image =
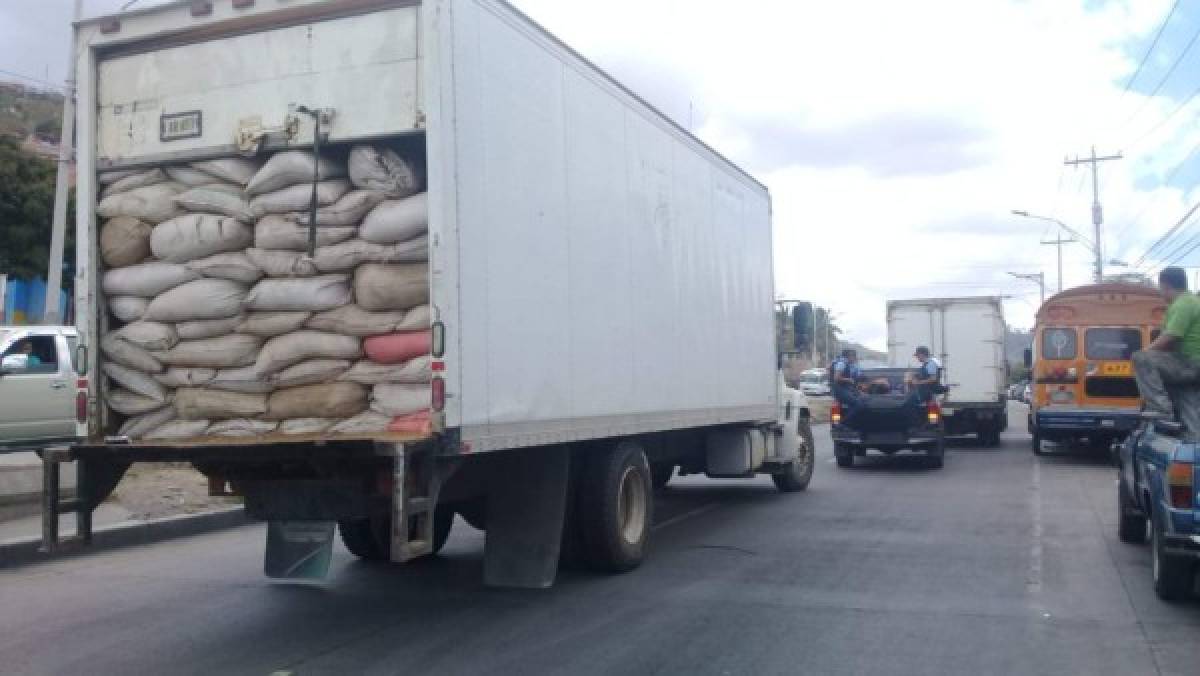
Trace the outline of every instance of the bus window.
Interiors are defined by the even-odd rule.
[[[1074,328],[1048,328],[1043,331],[1041,357],[1045,359],[1058,360],[1076,359],[1077,353],[1077,337]]]
[[[1133,353],[1141,348],[1141,330],[1134,328],[1090,328],[1085,331],[1085,353],[1087,358],[1101,360],[1128,360],[1132,358]]]

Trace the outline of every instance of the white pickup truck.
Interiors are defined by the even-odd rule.
[[[81,434],[82,416],[86,414],[86,395],[80,400],[77,386],[79,381],[74,362],[78,339],[75,327],[53,326],[0,326],[0,451],[36,449],[52,444],[76,440]]]

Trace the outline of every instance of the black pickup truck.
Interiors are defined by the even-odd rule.
[[[889,455],[904,450],[923,452],[929,466],[939,468],[943,467],[945,450],[945,431],[937,396],[927,404],[915,404],[910,399],[905,380],[911,370],[899,368],[864,369],[860,381],[861,403],[851,412],[836,404],[833,411],[831,430],[837,464],[841,467],[852,467],[855,456],[865,456],[869,448]]]

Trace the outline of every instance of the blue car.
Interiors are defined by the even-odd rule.
[[[1149,537],[1152,550],[1152,569],[1155,592],[1163,600],[1172,601],[1188,598],[1193,591],[1200,555],[1200,473],[1197,463],[1199,443],[1185,439],[1182,426],[1175,422],[1159,421],[1152,424],[1143,424],[1130,435],[1119,450],[1118,510],[1119,514],[1118,536],[1123,542],[1142,544]]]

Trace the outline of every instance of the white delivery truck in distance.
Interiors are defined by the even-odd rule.
[[[892,367],[916,367],[914,353],[917,347],[926,345],[943,366],[942,383],[949,389],[944,397],[942,413],[947,435],[976,435],[982,444],[994,446],[1000,443],[1000,434],[1007,426],[1005,388],[1007,381],[1007,365],[1004,348],[1006,329],[1001,298],[994,296],[895,300],[887,303],[887,329],[889,362]]]
[[[188,461],[209,477],[213,491],[243,495],[248,513],[268,522],[266,572],[280,577],[322,575],[336,524],[347,547],[360,557],[401,562],[437,552],[457,515],[486,532],[485,579],[496,586],[551,585],[561,552],[608,571],[627,570],[641,562],[651,523],[654,485],[664,485],[674,471],[732,478],[769,474],[783,492],[804,489],[813,470],[813,445],[804,395],[782,386],[775,347],[770,200],[767,189],[505,3],[494,0],[219,0],[176,2],[83,22],[75,28],[78,67],[77,302],[88,411],[88,442],[45,453],[49,504],[87,517],[132,462]],[[82,500],[62,503],[55,494],[58,462],[79,461]],[[53,512],[44,535],[48,549],[59,544]]]

